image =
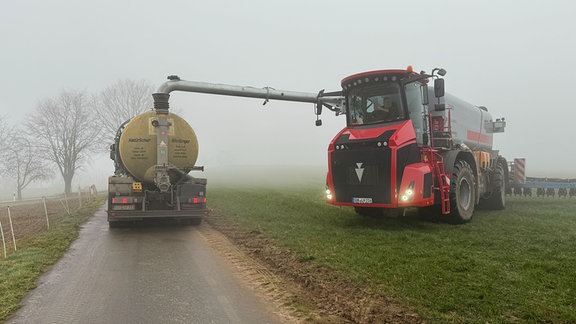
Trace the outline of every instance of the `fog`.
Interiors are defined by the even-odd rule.
[[[355,73],[377,69],[414,67],[416,71],[442,67],[449,71],[445,78],[447,91],[471,103],[486,106],[494,117],[505,117],[508,124],[505,133],[495,135],[495,148],[508,159],[525,157],[528,176],[576,177],[576,156],[572,142],[575,111],[570,73],[576,62],[574,6],[570,1],[485,1],[472,3],[460,1],[253,1],[92,1],[0,1],[0,82],[1,114],[8,116],[13,123],[22,122],[27,114],[33,112],[39,99],[56,96],[64,89],[84,90],[95,94],[120,79],[148,80],[160,86],[171,73],[189,80],[311,92],[340,90],[340,79]],[[173,92],[169,101],[195,129],[200,145],[199,164],[210,170],[240,166],[308,166],[325,170],[328,142],[345,124],[344,118],[325,112],[322,117],[325,126],[314,127],[313,105],[309,104],[272,101],[262,106],[263,100]],[[74,181],[74,187],[95,183],[103,188],[113,170],[111,161],[103,154],[84,169]],[[57,180],[41,186],[58,186]]]

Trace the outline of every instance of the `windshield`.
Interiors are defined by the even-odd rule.
[[[405,119],[404,111],[401,98],[400,85],[394,82],[389,82],[366,86],[350,89],[347,97],[348,103],[348,125],[365,125],[390,122]]]

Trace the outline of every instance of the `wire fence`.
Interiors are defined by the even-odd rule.
[[[13,252],[17,251],[19,241],[33,236],[44,231],[50,230],[50,226],[75,210],[81,208],[86,202],[95,198],[97,194],[96,187],[93,185],[87,188],[71,194],[37,198],[23,201],[16,201],[0,203],[0,244],[3,246],[1,252],[5,259],[7,254]]]

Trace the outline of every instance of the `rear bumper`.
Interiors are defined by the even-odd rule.
[[[173,219],[177,220],[196,219],[201,219],[209,214],[209,209],[199,209],[197,210],[184,210],[180,211],[172,210],[160,210],[138,211],[108,211],[108,222],[134,221],[148,219]]]

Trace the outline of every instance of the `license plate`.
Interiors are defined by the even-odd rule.
[[[372,198],[358,198],[354,197],[352,200],[353,203],[358,203],[365,204],[372,203]]]
[[[130,210],[135,210],[135,205],[114,205],[113,208],[113,210],[125,210],[123,211]]]

